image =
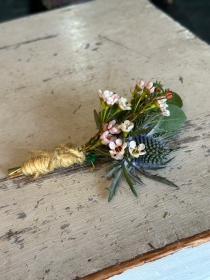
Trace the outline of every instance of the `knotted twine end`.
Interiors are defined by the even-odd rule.
[[[33,150],[29,152],[34,155],[28,159],[22,166],[22,167],[16,169],[12,172],[8,173],[11,178],[16,177],[22,175],[28,176],[32,176],[35,180],[40,174],[45,174],[54,170],[55,168],[68,167],[76,163],[83,163],[85,160],[85,156],[83,152],[78,148],[72,149],[70,143],[63,143],[65,144],[61,144],[57,147],[51,152]]]

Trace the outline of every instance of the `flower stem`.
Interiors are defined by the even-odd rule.
[[[106,119],[106,115],[107,111],[109,108],[110,107],[106,105],[103,111],[102,122],[103,124],[105,120]]]
[[[151,100],[148,104],[147,103],[145,107],[143,107],[143,109],[138,113],[136,115],[131,121],[133,122],[135,119],[139,117],[139,115],[143,114],[147,109],[150,109],[148,107],[152,105],[153,101],[154,98],[152,99]]]
[[[82,146],[82,151],[84,152],[90,150],[90,149],[92,146],[90,143],[89,145],[90,139],[87,143]],[[97,141],[96,140],[100,134],[101,132],[102,131],[98,131],[95,135],[96,136],[92,137],[92,141],[91,142]]]
[[[108,121],[113,118],[113,116],[120,112],[122,110],[119,108],[113,113],[115,114],[113,114],[109,117],[108,117],[106,121]]]

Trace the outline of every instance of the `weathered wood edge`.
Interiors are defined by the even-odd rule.
[[[104,280],[116,275],[123,273],[124,271],[135,267],[140,266],[146,263],[154,261],[167,256],[181,250],[181,249],[189,247],[194,247],[210,241],[210,230],[209,230],[198,234],[197,234],[191,237],[185,238],[183,239],[167,245],[161,248],[139,255],[132,259],[123,262],[119,264],[108,267],[101,270],[93,273],[81,278],[75,278],[75,280],[80,280],[78,279],[87,280]]]

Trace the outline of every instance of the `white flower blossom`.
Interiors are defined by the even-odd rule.
[[[164,98],[159,97],[161,98],[157,100],[158,103],[160,108],[165,108],[169,106],[166,104],[167,99],[163,97]]]
[[[126,120],[121,124],[120,124],[118,128],[122,130],[124,132],[128,132],[126,133],[130,132],[133,128],[134,127],[134,123],[128,120]]]
[[[131,155],[132,156],[136,158],[137,158],[141,155],[143,155],[147,152],[143,149],[145,149],[145,145],[142,143],[137,146],[135,141],[131,141],[129,144],[129,151]]]
[[[119,107],[123,110],[131,110],[131,105],[132,104],[128,103],[127,98],[121,97],[120,96],[119,103]]]
[[[127,146],[127,143],[125,142],[123,143],[121,139],[116,139],[116,141],[113,141],[109,143],[109,146],[111,150],[109,151],[112,158],[117,159],[115,160],[119,160],[123,159],[123,156],[125,151],[124,151]]]
[[[103,93],[100,89],[98,92],[99,96],[99,98],[104,100],[104,102],[108,105],[112,105],[116,103],[118,103],[119,97],[119,95],[112,92],[108,90],[105,90]]]
[[[103,99],[103,94],[101,90],[99,88],[98,92],[100,100],[101,99]]]
[[[168,109],[164,109],[164,111],[162,108],[161,113],[163,116],[170,116],[170,111]]]
[[[161,114],[164,116],[170,116],[170,111],[167,109],[166,109],[168,106],[167,102],[166,104],[167,99],[166,98],[162,98],[157,100],[159,107],[161,111]]]

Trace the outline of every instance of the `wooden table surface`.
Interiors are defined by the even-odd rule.
[[[210,47],[157,9],[146,0],[97,0],[84,4],[72,6],[57,10],[0,24],[0,65],[1,69],[0,112],[0,185],[1,189],[0,202],[1,228],[0,226],[1,279],[74,279],[122,262],[171,243],[210,229],[210,212],[209,208],[210,196],[209,180],[210,174],[210,116],[209,85]],[[185,147],[161,174],[166,176],[180,186],[179,190],[145,179],[145,186],[137,189],[139,198],[135,198],[123,181],[113,202],[107,203],[109,181],[101,177],[105,169],[97,168],[93,173],[87,168],[57,172],[34,181],[22,178],[13,180],[6,178],[6,169],[21,165],[26,158],[30,149],[51,149],[61,142],[68,141],[78,145],[88,140],[96,131],[92,110],[99,108],[97,89],[108,89],[129,97],[129,88],[134,85],[137,77],[147,80],[161,80],[165,87],[169,87],[183,97],[184,109],[188,119],[180,137],[180,144]]]

